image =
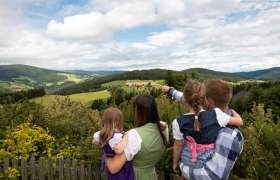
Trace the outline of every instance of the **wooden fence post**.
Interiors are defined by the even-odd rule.
[[[48,159],[48,180],[53,180],[54,171],[53,168],[53,160],[50,156]]]
[[[40,157],[42,158],[39,158],[39,169],[38,167],[39,175],[39,180],[45,180],[45,169],[44,162],[45,162],[44,158]]]
[[[27,170],[27,162],[26,158],[22,158],[21,161],[21,174],[22,180],[27,180],[28,179]]]
[[[8,175],[9,174],[5,173],[6,170],[8,170],[9,164],[9,158],[4,158],[4,174],[5,179],[8,179]]]
[[[94,178],[92,179],[101,179],[101,174],[100,170],[101,172],[100,165],[98,164],[94,164],[93,167],[93,174]]]
[[[70,180],[71,176],[71,167],[70,169],[71,163],[71,161],[68,157],[65,161],[65,172],[66,180]]]
[[[86,179],[91,180],[92,180],[92,168],[90,163],[88,163],[87,166],[87,176],[88,178]]]
[[[76,180],[77,180],[77,161],[78,160],[74,159],[72,161],[72,169],[73,179]]]
[[[12,161],[12,167],[18,170],[19,172],[18,161],[16,158],[13,158]],[[19,177],[18,177],[15,179],[19,179]]]
[[[33,156],[31,159],[30,157],[30,170],[31,180],[36,180],[36,163],[35,165],[36,160]]]
[[[58,172],[56,178],[63,179],[63,177],[64,171],[63,173],[64,169],[64,161],[62,157],[58,157],[56,160],[56,172]]]
[[[84,162],[82,159],[80,162],[80,179],[83,180],[84,180],[85,176],[84,178],[85,175],[84,170],[85,170],[84,166]]]

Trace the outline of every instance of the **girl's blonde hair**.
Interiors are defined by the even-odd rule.
[[[194,129],[196,131],[200,131],[201,125],[199,122],[198,117],[200,111],[204,104],[205,98],[205,88],[203,84],[195,80],[191,80],[185,85],[184,89],[183,94],[186,104],[187,102],[193,109],[195,114]]]
[[[104,113],[102,120],[102,129],[100,132],[100,139],[101,147],[102,147],[107,144],[112,137],[115,129],[121,131],[123,130],[123,122],[124,120],[122,112],[119,109],[112,107],[105,110]]]

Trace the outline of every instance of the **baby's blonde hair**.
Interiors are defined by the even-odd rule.
[[[124,120],[122,112],[119,109],[112,107],[105,110],[104,113],[102,120],[102,129],[100,132],[100,139],[101,147],[102,147],[107,144],[112,137],[115,129],[121,131],[123,130],[123,122]]]

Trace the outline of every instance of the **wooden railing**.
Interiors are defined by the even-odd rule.
[[[68,159],[64,160],[63,158],[55,158],[55,162],[53,158],[41,158],[37,161],[32,156],[28,162],[26,158],[22,158],[19,162],[16,158],[11,159],[5,158],[3,162],[3,166],[0,167],[0,172],[2,172],[4,176],[4,179],[10,179],[8,169],[10,168],[14,168],[18,171],[20,175],[15,179],[27,180],[31,179],[32,180],[47,180],[45,179],[52,180],[64,179],[68,180],[72,179],[77,180],[77,179],[82,180],[103,180],[107,179],[106,174],[102,173],[99,163],[89,163],[82,160],[78,161],[75,159],[72,160]],[[179,178],[179,177],[173,174],[170,174],[168,179],[175,180]],[[165,179],[163,171],[159,171],[159,179],[163,180]]]

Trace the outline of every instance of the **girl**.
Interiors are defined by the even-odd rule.
[[[174,172],[178,171],[178,165],[179,157],[183,164],[192,168],[201,168],[209,158],[211,158],[214,152],[214,144],[218,135],[220,129],[228,124],[233,125],[239,126],[243,124],[243,120],[241,118],[236,112],[232,110],[233,117],[223,113],[218,107],[211,111],[206,111],[202,108],[204,104],[205,98],[205,90],[203,84],[195,80],[191,80],[185,85],[183,93],[184,99],[184,104],[190,112],[178,118],[173,121],[173,132],[175,141],[174,143],[173,166]],[[182,150],[185,140],[185,144],[183,151]]]
[[[102,165],[102,169],[105,170],[105,166],[107,159],[107,158],[111,158],[115,156],[117,154],[122,154],[127,144],[127,135],[124,135],[121,133],[123,129],[123,116],[121,112],[121,111],[116,108],[111,107],[111,108],[105,110],[104,113],[102,120],[102,130],[95,133],[93,137],[93,144],[99,145],[102,149],[103,150]],[[124,179],[129,180],[133,180],[134,178],[134,173],[132,163],[131,161],[127,161],[121,169],[117,172],[113,174],[109,172],[108,173],[108,179],[111,180],[122,180]]]

